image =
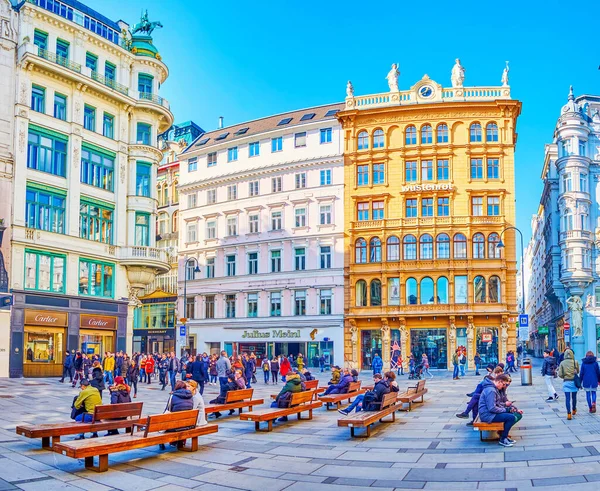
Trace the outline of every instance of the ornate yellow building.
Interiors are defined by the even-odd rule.
[[[522,104],[511,98],[506,70],[503,87],[463,87],[464,72],[458,61],[453,73],[452,88],[444,88],[426,75],[409,90],[399,91],[394,66],[388,77],[390,92],[366,96],[354,96],[352,85],[348,84],[345,110],[337,114],[343,128],[345,143],[345,243],[346,247],[345,280],[345,360],[347,365],[368,369],[376,352],[382,356],[385,366],[395,366],[401,353],[406,369],[411,352],[419,360],[425,352],[432,368],[450,368],[456,347],[466,346],[469,368],[474,368],[474,355],[478,351],[484,364],[504,359],[508,350],[515,349],[517,311],[515,230],[505,230],[515,222],[514,189],[514,154],[517,118]],[[501,239],[506,248],[497,247]]]

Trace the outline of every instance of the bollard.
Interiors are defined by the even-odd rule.
[[[532,385],[532,370],[531,359],[525,357],[520,368],[521,374],[521,385],[525,386],[526,385]]]

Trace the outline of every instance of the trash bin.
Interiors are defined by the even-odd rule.
[[[525,386],[526,385],[532,385],[532,370],[531,359],[527,358],[524,358],[522,364],[520,368],[521,374],[521,385]]]

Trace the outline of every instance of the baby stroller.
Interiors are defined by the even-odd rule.
[[[414,369],[409,375],[408,379],[411,380],[420,380],[422,377],[423,369],[423,365],[424,364],[420,363],[414,367]]]

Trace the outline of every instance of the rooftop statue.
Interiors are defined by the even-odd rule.
[[[451,72],[451,81],[452,87],[463,87],[465,76],[465,69],[460,63],[460,59],[457,58]]]
[[[150,36],[155,28],[162,28],[163,26],[160,21],[156,21],[150,22],[148,18],[148,11],[142,11],[140,22],[134,25],[131,31],[132,35],[140,32]]]
[[[509,63],[510,62],[506,61],[506,65],[503,71],[501,80],[502,86],[507,87],[509,84]]]
[[[400,73],[398,69],[398,64],[394,63],[391,67],[391,69],[387,75],[386,78],[388,81],[390,92],[399,92],[398,84],[398,80]]]
[[[354,95],[354,88],[350,80],[348,80],[346,88],[346,97],[353,97]]]

